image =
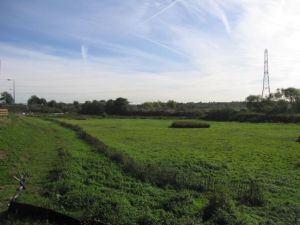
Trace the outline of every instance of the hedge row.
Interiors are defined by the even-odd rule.
[[[209,128],[210,126],[209,124],[201,122],[193,121],[177,121],[173,122],[170,126],[172,128]]]
[[[230,109],[225,109],[223,110],[214,110],[206,113],[206,114],[203,119],[207,120],[224,121],[230,121],[249,122],[268,122],[295,123],[300,123],[300,114],[269,114],[250,112],[240,112]]]

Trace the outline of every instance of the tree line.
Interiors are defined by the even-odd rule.
[[[255,112],[265,113],[269,114],[288,113],[300,113],[300,89],[293,88],[291,87],[292,88],[282,89],[277,89],[275,93],[271,93],[268,97],[264,98],[262,96],[258,95],[251,95],[246,98],[246,103],[248,110]]]
[[[284,89],[277,89],[275,93],[271,93],[268,97],[263,97],[260,95],[251,95],[246,98],[246,108],[238,111],[231,108],[224,109],[220,110],[211,110],[205,114],[204,119],[210,120],[227,121],[237,121],[244,122],[242,121],[253,122],[275,122],[296,123],[300,123],[300,89],[291,87]]]
[[[159,101],[149,102],[145,102],[141,104],[131,104],[126,98],[120,97],[115,99],[105,100],[98,100],[86,101],[82,103],[75,101],[71,103],[58,102],[54,100],[47,101],[45,98],[41,98],[35,95],[32,96],[28,99],[26,109],[31,112],[52,113],[77,113],[87,115],[115,115],[138,116],[181,116],[199,118],[211,120],[219,120],[228,121],[232,120],[245,121],[281,121],[286,122],[293,121],[298,121],[298,115],[300,112],[300,89],[291,87],[284,89],[278,89],[267,97],[264,98],[260,95],[249,95],[243,102],[210,102],[206,103],[200,102],[194,102],[182,103],[171,100],[164,102]],[[0,98],[0,103],[8,105],[13,104],[13,98],[8,92],[2,92]],[[22,109],[24,111],[24,104]]]

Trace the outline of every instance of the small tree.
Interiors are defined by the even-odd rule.
[[[2,92],[1,94],[0,101],[4,103],[5,104],[10,104],[14,103],[14,100],[11,94],[5,91],[6,92]]]
[[[47,106],[52,107],[57,107],[57,102],[54,100],[52,100],[48,102],[47,105]]]
[[[166,104],[169,109],[176,109],[176,107],[177,103],[173,100],[169,100]]]
[[[121,97],[117,98],[114,102],[114,109],[115,113],[120,115],[125,114],[128,110],[129,103],[127,99],[126,98],[122,98]]]
[[[115,113],[114,106],[114,100],[111,99],[107,101],[105,105],[105,112],[108,114],[114,114]]]
[[[248,109],[252,111],[256,111],[256,112],[260,111],[261,107],[261,103],[262,99],[261,96],[257,95],[251,95],[246,98],[246,104]]]
[[[46,105],[47,103],[47,102],[44,98],[40,98],[35,95],[34,95],[30,97],[27,102],[29,106],[30,105]]]

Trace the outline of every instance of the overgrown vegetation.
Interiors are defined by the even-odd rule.
[[[204,207],[202,216],[205,223],[206,224],[221,225],[225,224],[240,225],[244,225],[248,224],[248,223],[246,219],[239,210],[236,206],[234,201],[230,195],[230,191],[223,187],[216,190],[216,191],[210,198],[208,204]]]

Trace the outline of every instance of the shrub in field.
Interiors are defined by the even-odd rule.
[[[103,198],[98,200],[97,204],[95,205],[93,209],[91,209],[91,213],[93,216],[85,223],[88,224],[98,225],[107,224],[114,224],[119,225],[132,224],[136,224],[135,219],[137,215],[136,216],[136,211],[132,206],[129,201],[125,198],[119,197],[121,198],[115,198],[111,196],[105,197],[103,195]]]
[[[155,215],[154,215],[150,212],[145,212],[138,218],[137,223],[140,225],[155,225],[159,224],[160,218],[159,218]]]
[[[265,203],[265,201],[263,193],[260,186],[259,185],[256,180],[251,180],[249,184],[249,188],[244,191],[239,198],[241,203],[243,203],[250,206],[263,206]]]
[[[190,215],[192,213],[193,203],[193,199],[190,193],[188,192],[182,192],[184,193],[179,193],[173,196],[165,202],[164,202],[162,207],[167,211],[169,211],[171,212],[178,217],[186,216]]]
[[[191,121],[177,121],[173,122],[170,126],[172,128],[209,128],[210,126],[209,124],[201,122]]]
[[[230,195],[228,190],[220,189],[213,194],[213,195],[210,199],[207,206],[203,209],[202,216],[204,222],[205,220],[205,224],[223,225],[228,224],[232,224],[241,225],[246,224],[240,213],[237,209]]]
[[[296,141],[300,143],[300,136],[299,136]]]
[[[95,191],[90,189],[90,188],[85,187],[85,190],[83,191],[78,188],[74,188],[73,186],[73,189],[69,189],[69,190],[66,194],[62,195],[60,199],[59,198],[59,203],[63,206],[70,209],[87,209],[91,206],[98,202],[101,196],[98,195]]]

